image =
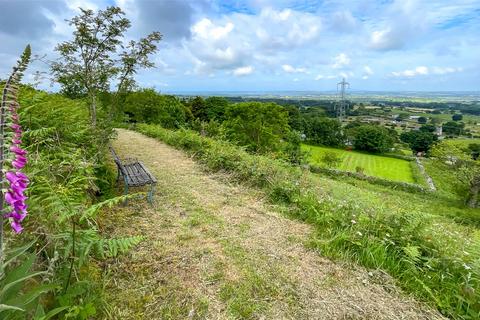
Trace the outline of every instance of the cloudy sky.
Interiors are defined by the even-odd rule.
[[[152,31],[159,31],[164,35],[158,54],[151,58],[156,62],[156,68],[140,72],[137,79],[142,86],[153,87],[164,92],[220,91],[335,90],[335,83],[345,76],[354,90],[407,90],[438,91],[459,90],[480,91],[480,0],[398,0],[299,1],[291,0],[191,0],[43,0],[0,0],[0,78],[4,78],[26,43],[31,43],[34,54],[43,55],[52,61],[56,57],[53,49],[57,43],[69,39],[72,31],[65,21],[78,13],[78,8],[104,9],[108,5],[119,5],[133,23],[126,38],[138,38]],[[29,71],[48,70],[42,62],[36,61]]]

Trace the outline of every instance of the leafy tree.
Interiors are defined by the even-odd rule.
[[[426,124],[422,126],[421,126],[419,130],[423,132],[428,132],[433,133],[437,130],[436,129],[435,125],[431,124]]]
[[[463,115],[461,114],[456,114],[452,115],[452,120],[455,121],[461,121],[463,119]]]
[[[205,101],[202,97],[198,96],[188,101],[187,105],[188,105],[194,118],[198,119],[202,121],[207,121],[209,120],[207,111],[207,107]]]
[[[408,131],[410,132],[405,132],[400,135],[400,139],[404,142],[408,143],[413,152],[428,152],[437,139],[438,139],[436,135],[430,132],[420,131]]]
[[[176,97],[172,96],[158,94],[154,89],[143,89],[143,90],[127,94],[125,112],[131,115],[134,121],[159,124],[166,128],[179,128],[185,124],[186,119],[184,107]]]
[[[393,148],[394,143],[394,139],[389,131],[385,128],[380,126],[372,125],[363,125],[356,128],[355,129],[353,137],[353,145],[355,149],[371,152],[378,153],[382,152],[386,152]]]
[[[224,120],[224,116],[227,108],[229,104],[229,102],[226,98],[222,97],[208,97],[206,100],[205,98],[206,117],[209,120],[214,120],[214,119],[221,122]]]
[[[315,117],[306,119],[305,128],[305,133],[307,137],[307,140],[315,144],[330,146],[340,146],[344,144],[344,137],[342,133],[341,125],[339,121],[334,119],[326,118]]]
[[[249,102],[243,102],[230,105],[227,110],[224,125],[228,139],[246,147],[251,151],[261,153],[279,151],[281,148],[282,140],[286,137],[290,130],[288,123],[288,112],[280,105],[273,103]]]
[[[450,135],[454,135],[456,136],[460,135],[464,133],[464,123],[460,122],[450,121],[443,124],[442,129],[444,134]]]
[[[298,107],[293,105],[286,105],[283,107],[287,110],[289,118],[288,122],[291,129],[294,130],[301,132],[304,131],[304,128],[300,111]]]
[[[81,14],[67,21],[74,29],[72,40],[58,44],[55,49],[61,55],[57,61],[52,62],[51,68],[55,79],[61,84],[63,93],[71,97],[88,96],[90,117],[92,127],[96,127],[97,121],[97,102],[99,91],[109,91],[111,83],[115,80],[117,84],[117,92],[122,92],[132,87],[134,83],[133,76],[140,68],[151,68],[154,64],[148,59],[149,55],[157,51],[157,44],[161,39],[160,32],[154,32],[136,42],[132,40],[123,46],[122,41],[125,33],[131,25],[130,21],[124,17],[124,12],[118,7],[113,6],[97,12],[91,10],[81,9]]]
[[[480,180],[480,162],[477,160],[472,160],[471,154],[467,151],[462,149],[455,144],[455,141],[442,141],[442,143],[437,144],[432,150],[432,155],[443,164],[450,165],[452,173],[456,179],[457,191],[459,195],[463,196],[467,205],[472,208],[479,207]]]
[[[417,119],[418,123],[422,124],[426,124],[428,119],[425,117],[422,116]]]

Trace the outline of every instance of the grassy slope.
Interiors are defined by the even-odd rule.
[[[146,239],[131,255],[109,265],[111,280],[108,290],[112,319],[335,319],[396,319],[398,314],[410,319],[436,319],[438,314],[418,304],[398,291],[391,278],[373,270],[370,276],[365,269],[331,261],[304,247],[314,229],[311,225],[282,217],[278,212],[288,209],[281,205],[273,206],[265,201],[265,194],[257,189],[231,183],[233,175],[205,173],[204,169],[183,153],[136,132],[119,130],[119,138],[113,145],[121,156],[140,158],[159,179],[155,208],[151,208],[143,202],[131,202],[129,206],[106,216],[101,227],[114,234],[138,233],[139,228]]]
[[[140,125],[138,130],[190,152],[203,163],[213,170],[225,170],[235,172],[239,179],[248,181],[263,188],[268,192],[271,199],[296,204],[292,215],[313,224],[317,230],[311,244],[323,254],[336,258],[353,260],[372,268],[379,268],[385,270],[396,278],[402,286],[423,299],[429,300],[447,315],[460,319],[480,316],[479,294],[480,278],[480,232],[478,226],[479,212],[462,208],[456,199],[426,195],[416,195],[380,187],[353,180],[337,181],[309,174],[264,157],[251,156],[226,143],[200,137],[196,134],[186,131],[172,132],[158,127]],[[458,218],[464,216],[470,219]]]
[[[401,159],[370,154],[325,147],[306,145],[302,145],[302,150],[309,152],[309,161],[314,164],[319,165],[323,165],[321,159],[323,154],[328,151],[337,153],[341,157],[342,161],[337,168],[341,170],[355,172],[357,166],[364,168],[364,174],[374,176],[391,180],[414,183],[415,180],[412,174],[411,164],[409,161]]]

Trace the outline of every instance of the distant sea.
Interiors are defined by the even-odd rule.
[[[379,99],[391,98],[402,99],[441,100],[446,100],[453,101],[457,100],[468,101],[480,101],[480,91],[441,91],[437,92],[415,91],[359,91],[349,90],[346,95],[352,99],[357,99],[362,100],[367,98],[372,99],[378,98]],[[269,98],[292,99],[325,99],[336,98],[339,92],[333,91],[248,91],[187,91],[182,92],[163,92],[180,96],[201,96],[205,97],[212,96],[236,97],[255,98]]]

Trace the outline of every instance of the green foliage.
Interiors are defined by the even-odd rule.
[[[298,107],[293,105],[286,105],[283,107],[287,110],[289,118],[288,123],[291,129],[299,132],[303,132],[304,130],[304,124],[303,122],[301,113]]]
[[[215,120],[221,122],[225,120],[225,113],[228,107],[229,103],[229,102],[226,98],[222,97],[208,97],[205,101],[206,115],[206,119],[210,120]]]
[[[143,133],[185,150],[190,153],[212,170],[225,170],[230,172],[240,180],[263,188],[272,201],[291,204],[291,215],[313,224],[317,231],[311,244],[323,254],[331,257],[356,261],[370,268],[381,268],[396,278],[401,286],[418,297],[435,304],[441,312],[450,317],[461,319],[471,319],[480,317],[480,273],[479,256],[480,240],[477,234],[450,221],[401,203],[394,207],[384,205],[386,190],[381,191],[381,201],[377,206],[369,199],[348,199],[354,188],[347,189],[344,196],[336,197],[337,190],[321,192],[328,185],[322,185],[320,180],[314,176],[303,173],[300,169],[267,157],[251,155],[240,149],[225,142],[202,137],[192,131],[182,130],[174,132],[166,130],[158,126],[140,125],[136,128]],[[223,298],[234,302],[236,298],[226,287]],[[250,311],[242,308],[235,311],[236,314]],[[328,184],[334,183],[329,179]]]
[[[421,126],[419,130],[423,132],[427,132],[434,133],[436,130],[436,126],[432,124],[424,124],[426,125]]]
[[[468,145],[468,148],[471,153],[472,159],[474,160],[478,160],[480,155],[480,143],[472,143]]]
[[[288,113],[284,108],[274,103],[246,102],[230,105],[227,111],[224,126],[226,130],[226,135],[229,140],[247,148],[247,150],[258,153],[276,152],[282,149],[282,140],[286,137],[290,130],[288,123]]]
[[[60,56],[58,60],[52,62],[51,67],[55,80],[61,84],[63,93],[72,98],[89,97],[88,109],[92,126],[97,127],[97,101],[100,91],[109,91],[111,82],[117,79],[117,93],[133,88],[134,82],[133,75],[141,68],[150,68],[155,65],[149,61],[148,56],[157,51],[157,44],[160,40],[162,35],[158,32],[154,32],[138,41],[131,40],[126,45],[122,44],[124,35],[131,25],[130,21],[124,17],[124,12],[118,7],[111,6],[97,12],[80,8],[81,14],[67,21],[74,30],[72,40],[58,44],[55,49]]]
[[[94,260],[111,257],[125,252],[140,241],[140,237],[113,238],[104,238],[98,229],[96,218],[100,211],[123,201],[125,197],[114,198],[95,204],[96,198],[109,190],[100,189],[101,184],[109,188],[114,180],[106,163],[106,144],[114,132],[100,117],[96,130],[91,129],[89,115],[84,100],[71,100],[57,94],[49,94],[26,87],[21,87],[20,98],[22,126],[26,129],[23,142],[29,152],[29,163],[25,170],[31,179],[28,202],[30,214],[26,221],[25,231],[27,235],[34,230],[39,236],[36,264],[47,267],[47,271],[44,276],[44,282],[51,286],[49,298],[35,309],[35,319],[46,319],[59,315],[64,318],[87,319],[97,316],[102,307],[100,274]]]
[[[462,135],[464,132],[464,127],[465,127],[464,123],[460,122],[451,121],[444,123],[442,126],[442,130],[445,135],[449,135],[454,136]]]
[[[314,144],[329,146],[340,146],[344,145],[345,139],[342,133],[342,130],[340,122],[334,119],[326,118],[315,117],[305,118],[305,132],[307,141]]]
[[[10,319],[25,319],[30,318],[35,311],[42,309],[38,299],[41,295],[53,290],[55,286],[51,284],[42,284],[39,278],[47,272],[41,271],[32,271],[36,258],[35,254],[28,253],[34,242],[32,242],[22,247],[16,248],[6,252],[6,262],[0,265],[0,318],[5,320]]]
[[[187,103],[187,105],[191,111],[192,114],[194,118],[198,119],[201,121],[208,121],[208,117],[207,108],[205,101],[202,97],[197,96],[193,99],[189,100]]]
[[[383,127],[379,126],[371,125],[363,125],[354,129],[353,138],[353,145],[355,149],[360,150],[376,153],[381,153],[386,152],[393,148],[394,144],[394,139],[389,131]]]
[[[463,119],[463,115],[461,114],[456,114],[452,115],[452,120],[455,121],[461,121]]]
[[[426,117],[422,116],[421,116],[417,119],[418,123],[422,124],[426,124],[428,120]]]
[[[341,159],[339,155],[335,152],[330,151],[324,153],[321,159],[321,162],[325,164],[328,167],[336,167],[341,161]]]
[[[432,155],[438,159],[436,160],[448,166],[454,173],[455,181],[451,181],[456,185],[456,192],[464,198],[467,205],[472,208],[476,208],[480,203],[479,199],[480,189],[480,161],[476,160],[473,160],[469,149],[465,149],[461,147],[453,141],[446,140],[432,148]]]
[[[138,122],[142,122],[155,124],[159,124],[166,128],[174,129],[185,125],[186,118],[184,108],[178,99],[174,96],[160,95],[153,89],[145,89],[130,93],[126,96],[124,112],[130,116],[133,121]]]
[[[422,131],[411,131],[407,132],[403,132],[400,136],[400,140],[404,142],[409,144],[410,148],[415,152],[428,152],[432,146],[437,140],[437,136],[434,133]]]

